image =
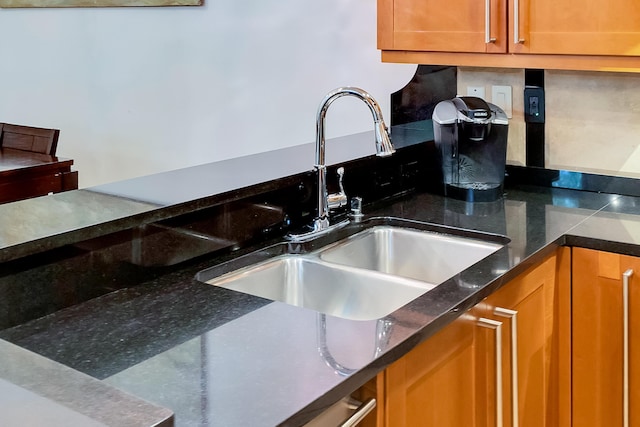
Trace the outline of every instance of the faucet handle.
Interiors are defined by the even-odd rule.
[[[337,169],[338,178],[338,182],[340,190],[340,193],[345,194],[347,194],[346,193],[343,186],[344,170],[344,166],[343,168],[342,166]]]
[[[350,206],[350,217],[355,218],[353,219],[358,219],[363,217],[362,208],[362,198],[357,196],[351,199]]]
[[[347,196],[344,189],[343,184],[344,171],[344,167],[339,167],[337,170],[338,177],[338,181],[340,192],[338,193],[329,194],[327,197],[328,207],[330,209],[334,209],[346,206],[347,202]]]

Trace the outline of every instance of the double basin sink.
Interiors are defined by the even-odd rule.
[[[307,308],[326,314],[354,320],[370,320],[384,317],[499,250],[510,241],[506,237],[466,230],[386,218],[346,227],[328,236],[304,243],[281,243],[199,272],[197,279],[213,285],[293,305]]]

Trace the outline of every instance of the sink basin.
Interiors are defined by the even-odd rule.
[[[389,226],[377,226],[352,236],[321,252],[320,258],[325,261],[358,268],[377,271],[389,274],[418,280],[436,285],[443,282],[500,249],[504,245],[481,240],[439,233],[421,231]]]
[[[327,314],[354,320],[371,320],[383,317],[433,288],[431,284],[378,274],[372,271],[360,270],[338,265],[331,265],[319,260],[297,255],[286,255],[206,281],[206,283],[302,307],[309,308]]]
[[[326,314],[354,320],[372,320],[384,317],[503,247],[508,239],[485,236],[480,233],[459,231],[444,233],[385,224],[372,226],[336,241],[311,242],[306,250],[297,250],[293,255],[287,245],[279,245],[249,254],[200,272],[196,279],[210,284],[269,299],[311,309]],[[460,232],[474,237],[461,236]],[[443,227],[429,227],[438,230]],[[480,240],[477,236],[487,237]]]

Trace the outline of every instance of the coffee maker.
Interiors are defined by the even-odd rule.
[[[440,155],[445,196],[472,202],[483,202],[494,201],[502,197],[505,171],[508,125],[508,120],[504,111],[497,106],[476,97],[455,97],[457,98],[440,102],[436,106],[433,113],[434,140]]]

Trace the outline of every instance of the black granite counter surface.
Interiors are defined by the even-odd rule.
[[[340,233],[386,223],[466,229],[509,238],[509,242],[500,250],[381,319],[355,320],[329,316],[323,318],[315,311],[211,286],[196,280],[196,273],[216,264],[279,242],[282,237],[277,235],[220,256],[204,256],[163,271],[138,286],[119,289],[1,331],[0,338],[41,356],[126,393],[174,412],[176,426],[253,426],[302,425],[343,396],[353,391],[432,334],[561,245],[576,245],[640,256],[640,198],[555,188],[516,185],[508,187],[503,198],[495,202],[473,204],[419,191],[369,206],[364,219],[343,229]],[[214,172],[206,178],[199,174],[209,166],[162,175],[168,185],[159,189],[154,178],[144,178],[131,185],[111,184],[82,194],[68,195],[63,204],[94,199],[94,194],[117,199],[111,212],[99,218],[93,214],[59,223],[59,229],[70,228],[47,239],[51,229],[38,231],[44,245],[66,244],[77,238],[82,228],[92,237],[120,228],[169,215],[165,208],[193,209],[196,200],[238,190],[234,183],[217,182]],[[8,258],[37,250],[28,236],[36,237],[35,227],[13,243],[3,239]],[[193,178],[197,182],[213,180],[214,192],[203,194],[190,187],[182,193],[169,187]],[[247,188],[294,173],[294,168],[285,174],[266,175],[241,183]],[[402,129],[417,141],[426,136],[419,125]],[[225,176],[239,167],[238,159],[225,164]],[[381,323],[387,331],[383,343],[377,338]],[[246,164],[263,163],[257,156]],[[103,419],[99,421],[112,426],[118,422]],[[285,152],[264,155],[280,158]],[[0,380],[9,376],[0,369]],[[321,341],[326,348],[322,353],[318,350]],[[60,387],[60,397],[69,391]],[[30,361],[25,359],[21,367],[29,366]],[[337,370],[335,361],[345,368]],[[10,205],[0,210],[11,211]]]

